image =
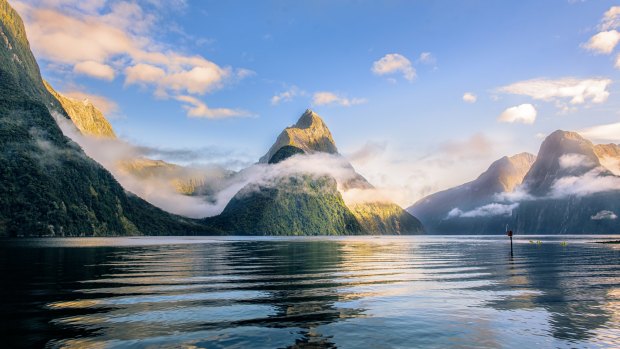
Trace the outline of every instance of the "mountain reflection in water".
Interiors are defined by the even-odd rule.
[[[7,347],[150,347],[261,348],[460,347],[620,347],[620,246],[589,243],[600,237],[537,237],[543,244],[530,244],[526,238],[516,239],[512,257],[505,237],[416,237],[308,238],[140,238],[4,240],[0,249],[0,267],[3,277],[0,313],[3,341]]]

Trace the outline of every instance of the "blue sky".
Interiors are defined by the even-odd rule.
[[[326,120],[342,153],[349,156],[355,167],[375,184],[399,192],[397,201],[405,206],[431,192],[471,180],[497,158],[525,151],[536,153],[543,136],[557,129],[583,131],[596,142],[620,142],[607,134],[620,122],[616,59],[616,12],[607,12],[619,3],[604,1],[185,1],[52,0],[10,1],[24,18],[30,41],[45,78],[60,91],[77,98],[89,95],[104,108],[117,134],[132,143],[170,149],[204,150],[205,156],[195,161],[238,167],[257,160],[268,149],[283,128],[295,122],[306,108],[312,108]],[[590,39],[599,32],[608,32],[608,38]]]

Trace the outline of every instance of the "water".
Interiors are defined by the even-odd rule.
[[[603,237],[520,237],[515,240],[513,256],[506,237],[432,237],[296,238],[146,238],[0,240],[0,271],[3,279],[0,294],[1,347],[98,347],[275,348],[449,348],[527,348],[620,347],[620,246],[590,243]]]

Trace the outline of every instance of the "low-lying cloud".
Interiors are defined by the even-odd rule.
[[[598,212],[594,215],[590,217],[593,220],[614,220],[618,218],[618,217],[614,212],[607,210],[603,210]]]
[[[513,210],[519,206],[519,203],[505,204],[496,203],[492,203],[467,211],[463,211],[458,208],[455,208],[450,211],[445,219],[450,219],[459,217],[466,218],[484,217],[499,216],[508,216],[512,215]]]

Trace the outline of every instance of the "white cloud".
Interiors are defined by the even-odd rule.
[[[377,61],[374,62],[371,70],[374,74],[379,75],[383,75],[392,74],[400,72],[406,80],[413,81],[416,76],[416,72],[412,65],[411,61],[402,55],[395,53],[387,54]]]
[[[348,107],[354,105],[365,103],[367,99],[359,98],[354,98],[350,99],[331,92],[322,91],[314,93],[313,98],[312,104],[317,106],[326,105],[334,105],[332,104]]]
[[[447,215],[446,219],[449,219],[459,217],[471,218],[478,217],[501,216],[508,216],[512,215],[513,210],[517,208],[520,205],[518,203],[508,204],[492,203],[477,208],[473,210],[467,211],[463,211],[457,208],[452,209]]]
[[[101,79],[110,81],[114,79],[115,75],[114,69],[108,65],[93,61],[84,61],[76,64],[73,70],[75,73],[82,74]]]
[[[584,137],[593,140],[602,142],[609,141],[616,142],[620,142],[620,122],[618,123],[614,123],[594,126],[580,130],[578,133]]]
[[[502,112],[498,118],[498,121],[502,122],[511,123],[516,123],[533,124],[536,119],[537,114],[536,110],[532,104],[523,104],[508,108]]]
[[[564,197],[572,195],[581,196],[585,196],[597,193],[620,190],[620,177],[609,174],[605,168],[601,167],[597,167],[580,176],[566,176],[555,181],[552,186],[551,197],[553,198]]]
[[[201,56],[177,52],[175,48],[155,39],[152,33],[166,27],[164,12],[174,10],[174,3],[185,3],[177,1],[173,3],[156,0],[149,0],[149,6],[142,6],[137,2],[90,0],[86,1],[66,0],[27,0],[15,3],[25,23],[30,43],[38,59],[62,67],[74,67],[74,72],[112,81],[116,71],[124,75],[126,85],[136,84],[152,87],[155,95],[161,97],[172,97],[189,94],[202,95],[233,81],[253,75],[252,71],[221,66]]]
[[[436,64],[436,59],[432,54],[431,52],[422,52],[419,57],[419,59],[418,59],[420,63],[434,65]]]
[[[291,86],[288,90],[284,91],[273,96],[272,96],[271,100],[271,104],[273,105],[277,105],[282,102],[288,102],[292,100],[294,98],[301,95],[305,95],[305,92],[301,90],[297,87],[295,86]]]
[[[587,43],[583,44],[583,47],[590,51],[601,54],[610,54],[614,49],[620,40],[620,33],[615,30],[606,31],[600,32],[591,37]]]
[[[166,76],[166,72],[162,69],[158,67],[148,64],[141,63],[125,68],[125,84],[155,83],[161,80]]]
[[[611,29],[620,27],[620,6],[612,6],[609,10],[605,12],[600,24],[599,29],[603,31]]]
[[[566,154],[562,155],[559,159],[559,164],[561,168],[566,169],[575,168],[588,167],[592,167],[594,164],[585,155],[581,154],[573,153],[569,153],[571,154]]]
[[[517,82],[497,89],[499,92],[504,93],[522,95],[528,96],[536,100],[553,101],[560,107],[566,107],[565,100],[572,105],[578,105],[586,103],[602,103],[606,101],[609,96],[608,88],[612,80],[605,78],[598,78],[580,79],[568,77],[554,80],[541,78]]]
[[[465,92],[462,98],[463,100],[464,101],[468,103],[475,103],[477,100],[477,96],[474,94],[470,92],[466,92],[466,94]]]
[[[614,212],[607,210],[603,210],[598,212],[594,215],[590,217],[593,220],[614,220],[618,218],[618,217]]]
[[[253,116],[248,112],[243,110],[223,108],[209,108],[207,104],[194,97],[185,95],[180,95],[175,97],[175,99],[184,103],[183,107],[187,112],[187,116],[192,117],[200,118],[219,119],[235,117],[246,117]]]

